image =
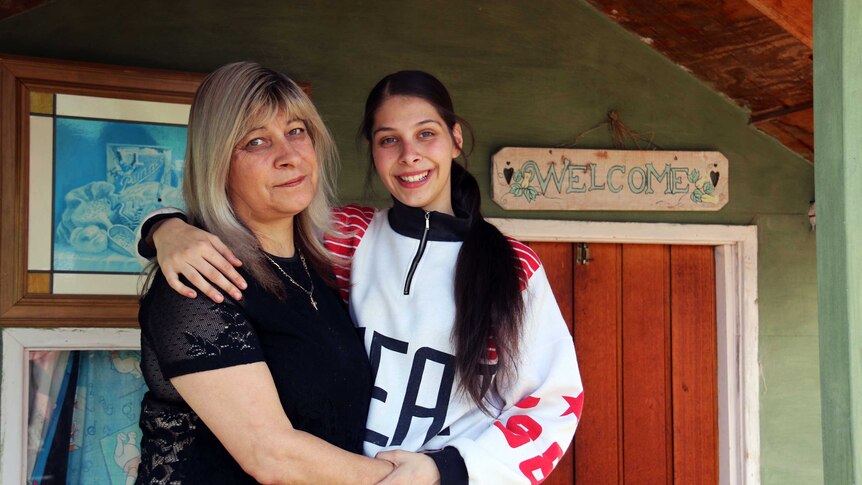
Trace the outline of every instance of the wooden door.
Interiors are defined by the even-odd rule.
[[[530,243],[541,258],[562,311],[574,336],[585,393],[584,411],[573,446],[545,483],[551,485],[654,484],[718,484],[717,387],[715,284],[713,247],[697,246],[590,244],[590,263],[585,265],[575,264],[575,245],[570,243]]]

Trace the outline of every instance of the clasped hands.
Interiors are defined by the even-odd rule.
[[[397,450],[378,452],[376,458],[388,461],[394,465],[394,470],[377,485],[439,485],[440,481],[440,476],[435,461],[427,455],[422,453],[416,453]]]

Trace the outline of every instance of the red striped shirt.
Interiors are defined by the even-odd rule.
[[[332,221],[336,234],[327,234],[324,238],[325,246],[336,260],[333,269],[342,299],[347,303],[349,297],[351,262],[355,252],[371,221],[376,211],[374,208],[360,206],[355,204],[334,208],[332,212]]]
[[[521,289],[524,290],[533,274],[538,270],[541,265],[538,255],[528,246],[513,238],[508,238],[508,239],[521,263],[522,273]]]

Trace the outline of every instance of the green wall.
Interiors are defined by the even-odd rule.
[[[760,245],[759,288],[760,319],[762,484],[813,484],[822,482],[815,247],[805,214],[814,194],[814,169],[772,139],[747,125],[747,113],[653,50],[581,0],[485,2],[434,1],[316,2],[234,2],[191,0],[179,2],[61,0],[0,22],[0,52],[182,70],[208,71],[224,63],[242,59],[254,59],[313,84],[314,99],[342,149],[341,195],[344,200],[362,200],[365,159],[354,140],[366,93],[382,75],[405,68],[429,70],[450,87],[458,112],[470,121],[478,136],[470,167],[488,194],[490,156],[502,146],[557,146],[603,120],[608,109],[616,109],[631,130],[653,133],[655,142],[666,149],[718,149],[730,159],[730,203],[718,213],[504,212],[486,197],[485,212],[491,216],[620,221],[640,221],[758,225]],[[599,129],[581,142],[582,147],[610,147],[611,138]]]

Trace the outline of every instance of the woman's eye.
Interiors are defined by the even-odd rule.
[[[254,138],[249,141],[246,145],[247,147],[252,148],[260,147],[264,145],[265,145],[266,141],[262,138]]]
[[[306,130],[305,129],[304,127],[297,127],[288,131],[288,135],[293,136],[304,134]]]
[[[428,138],[434,136],[435,133],[433,131],[429,130],[426,130],[419,133],[419,135],[420,138]]]
[[[381,145],[389,145],[396,142],[398,138],[390,136],[388,137],[384,137],[380,139],[378,143]]]

